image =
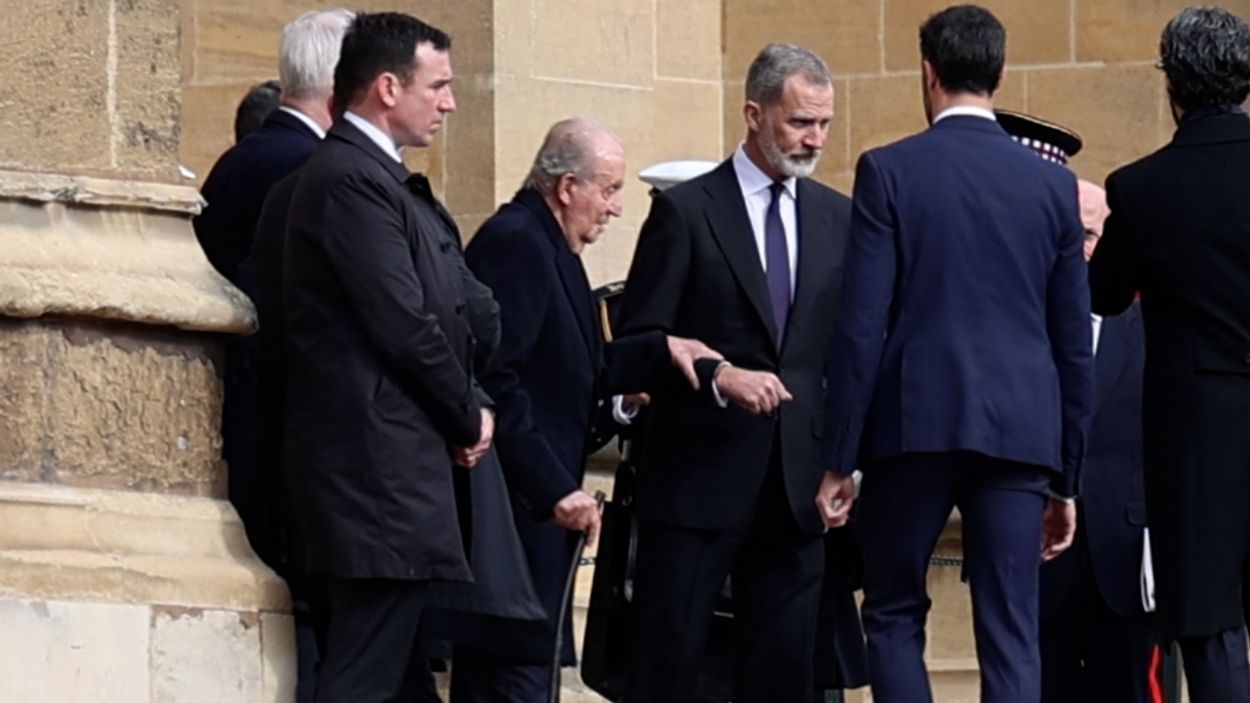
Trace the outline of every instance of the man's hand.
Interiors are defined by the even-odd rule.
[[[1043,562],[1052,560],[1072,545],[1076,528],[1076,507],[1074,503],[1051,498],[1048,502],[1043,515],[1042,526],[1042,558]]]
[[[666,337],[672,363],[688,380],[694,389],[698,390],[700,386],[695,369],[695,361],[702,358],[723,359],[722,355],[698,340],[672,336]]]
[[[480,438],[477,444],[471,447],[459,447],[453,448],[452,457],[454,464],[465,468],[473,468],[490,448],[493,439],[494,421],[494,415],[491,410],[485,408],[481,409],[481,429]]]
[[[626,410],[647,406],[650,402],[650,395],[644,392],[642,393],[630,394],[622,396],[622,404]]]
[[[581,490],[576,490],[563,498],[555,505],[553,513],[553,521],[558,525],[570,530],[587,533],[587,545],[594,545],[600,528],[601,520],[598,501],[593,497]]]
[[[765,414],[773,411],[783,403],[790,401],[793,397],[775,374],[770,372],[746,370],[731,366],[724,366],[715,377],[716,388],[725,399],[754,414]]]
[[[854,499],[854,478],[850,475],[844,476],[826,471],[823,477],[815,499],[816,505],[826,529],[840,527],[846,524]]]

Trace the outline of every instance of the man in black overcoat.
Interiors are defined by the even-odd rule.
[[[423,178],[412,184],[398,148],[428,146],[455,105],[447,34],[399,12],[358,15],[345,36],[335,75],[335,103],[346,109],[300,173],[289,207],[282,287],[288,363],[284,468],[291,505],[297,505],[305,568],[326,580],[330,612],[328,640],[318,683],[318,702],[413,700],[426,670],[413,660],[428,583],[470,581],[455,498],[453,473],[474,465],[488,449],[494,418],[470,374],[474,341],[465,313],[465,295],[438,206]]]
[[[1172,141],[1160,150],[1113,173],[1106,182],[1111,215],[1090,265],[1093,312],[1106,315],[1123,313],[1139,294],[1147,344],[1143,396],[1145,480],[1157,589],[1158,616],[1163,642],[1179,641],[1192,702],[1250,702],[1243,600],[1250,553],[1250,326],[1250,120],[1241,106],[1250,91],[1250,31],[1244,21],[1222,9],[1192,8],[1176,16],[1162,32],[1161,55],[1172,111],[1178,126]]]
[[[453,636],[464,644],[454,655],[452,699],[456,703],[544,703],[550,697],[552,655],[558,632],[562,633],[561,663],[574,665],[571,607],[564,600],[566,580],[574,557],[577,532],[596,533],[600,517],[596,500],[581,488],[598,399],[614,393],[637,393],[678,374],[675,366],[694,378],[694,358],[715,354],[700,343],[653,332],[605,344],[596,323],[596,308],[580,253],[599,238],[611,218],[621,215],[625,167],[624,147],[617,135],[596,121],[574,118],[556,123],[549,131],[521,190],[479,229],[465,253],[473,274],[493,289],[501,308],[503,338],[499,350],[480,375],[482,385],[496,402],[499,417],[496,444],[514,506],[513,515],[546,616],[543,621],[479,620]]]

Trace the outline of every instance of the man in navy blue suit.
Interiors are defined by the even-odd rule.
[[[579,254],[598,239],[611,218],[620,216],[625,167],[624,150],[619,137],[597,122],[576,118],[555,123],[545,139],[523,188],[481,227],[466,250],[466,260],[476,278],[491,287],[499,303],[503,334],[499,349],[480,375],[480,382],[496,403],[498,418],[495,442],[514,505],[513,516],[546,617],[538,622],[500,619],[467,625],[451,635],[460,645],[454,653],[452,700],[456,703],[541,703],[550,699],[551,664],[557,632],[562,632],[561,663],[574,665],[572,622],[563,599],[565,582],[574,556],[577,533],[588,532],[593,540],[600,520],[598,502],[581,488],[596,399],[612,393],[645,391],[657,384],[681,377],[670,366],[681,368],[696,389],[694,359],[720,357],[699,342],[654,332],[602,343],[593,295]]]
[[[1075,530],[1075,497],[1093,391],[1088,288],[1075,176],[1015,143],[996,122],[991,103],[1005,64],[1005,30],[992,14],[977,6],[951,7],[930,17],[920,29],[924,102],[931,129],[861,156],[858,166],[842,293],[831,346],[826,415],[826,473],[815,502],[828,523],[835,524],[855,499],[851,471],[859,466],[865,475],[855,517],[865,560],[863,615],[874,701],[914,703],[932,700],[923,659],[927,611],[926,572],[932,550],[954,506],[960,508],[981,678],[981,699],[993,703],[1037,703],[1041,680],[1038,635],[1038,572],[1041,559],[1055,556],[1070,544]]]

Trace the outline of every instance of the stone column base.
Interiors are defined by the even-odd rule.
[[[293,700],[295,683],[293,626],[285,583],[252,554],[236,512],[224,501],[208,498],[24,483],[0,483],[0,668],[0,700],[111,703],[213,703]]]

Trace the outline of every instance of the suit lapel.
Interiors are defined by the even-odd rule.
[[[598,358],[599,350],[594,325],[594,305],[587,276],[580,259],[570,249],[566,238],[548,205],[536,191],[526,189],[519,192],[515,198],[516,202],[527,208],[543,226],[554,248],[554,262],[562,287],[576,318],[583,343],[593,362]]]
[[[567,297],[574,311],[584,344],[592,359],[596,358],[598,353],[593,327],[593,302],[591,298],[589,282],[579,258],[567,249],[567,244],[562,242],[564,246],[563,250],[557,250],[556,261],[558,272]]]
[[[766,280],[744,200],[732,164],[732,160],[726,160],[714,171],[704,188],[712,198],[705,212],[713,235],[723,252],[736,279],[745,292],[761,321],[766,326],[775,349],[778,335],[772,314]]]
[[[796,240],[798,244],[797,261],[797,277],[794,300],[789,318],[786,338],[800,330],[825,283],[825,275],[833,258],[831,247],[833,227],[831,210],[819,207],[813,184],[806,179],[798,179],[797,184],[796,217],[798,228]]]

